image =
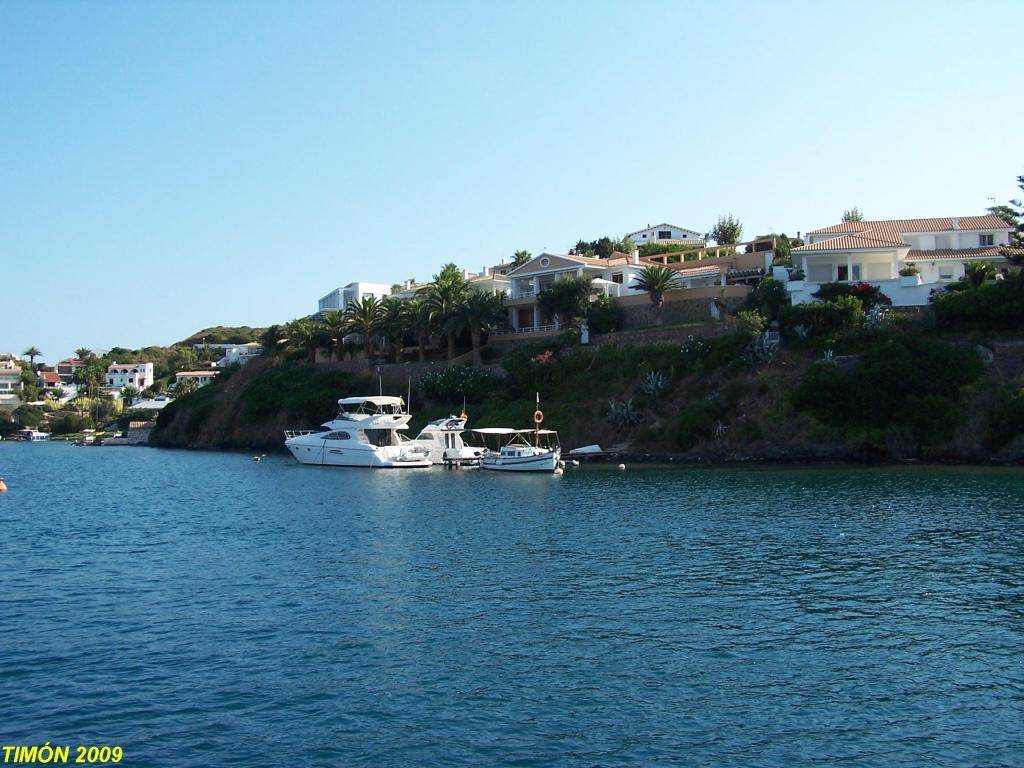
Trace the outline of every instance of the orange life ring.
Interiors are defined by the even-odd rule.
[[[534,412],[534,419],[535,423],[539,425],[543,422],[544,416],[543,412],[539,409]]]

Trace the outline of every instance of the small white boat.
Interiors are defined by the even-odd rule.
[[[50,433],[39,431],[32,429],[24,429],[19,434],[20,438],[25,441],[32,442],[38,442],[49,441],[50,437]]]
[[[285,446],[300,463],[316,465],[350,467],[398,468],[428,467],[432,465],[428,451],[408,440],[402,440],[397,432],[407,429],[410,416],[405,410],[403,398],[386,396],[345,397],[338,401],[339,412],[335,419],[325,423],[317,430],[290,430],[285,432]]]
[[[597,455],[605,453],[599,444],[592,444],[590,445],[584,446],[570,450],[569,453],[570,456],[576,456]]]
[[[505,428],[480,428],[472,431],[484,437],[495,436],[502,444],[498,451],[487,451],[480,459],[481,468],[487,470],[521,472],[542,472],[553,473],[559,466],[561,452],[556,431],[536,428],[521,430]]]
[[[463,439],[467,418],[464,414],[459,416],[451,416],[429,422],[414,440],[408,441],[406,445],[418,445],[426,450],[433,464],[456,465],[475,465],[485,452],[484,448],[467,445]]]

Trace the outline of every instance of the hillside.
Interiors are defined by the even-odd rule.
[[[1022,343],[1007,337],[985,346],[961,336],[947,337],[905,322],[902,327],[868,330],[826,340],[838,348],[824,355],[817,342],[792,340],[760,358],[751,352],[750,334],[741,332],[708,341],[692,338],[680,345],[583,348],[564,343],[517,349],[502,359],[503,379],[484,369],[456,368],[423,377],[414,388],[412,435],[427,420],[460,411],[464,396],[471,426],[529,426],[536,391],[540,393],[547,426],[558,429],[565,449],[595,442],[632,456],[691,461],[890,461],[1015,462],[1024,457],[1021,381]],[[284,428],[310,428],[334,416],[337,397],[377,391],[377,381],[322,366],[266,357],[178,401],[164,411],[152,440],[155,445],[209,449],[280,450]]]

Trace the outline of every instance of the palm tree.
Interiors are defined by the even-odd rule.
[[[140,392],[136,387],[128,385],[122,388],[120,393],[123,404],[125,408],[130,408],[134,402],[135,398],[139,396]]]
[[[562,325],[572,325],[576,320],[585,314],[591,297],[596,291],[590,277],[583,276],[559,277],[549,287],[542,290],[537,296],[537,301],[540,307],[548,317],[556,317]]]
[[[350,321],[344,312],[334,310],[325,312],[321,316],[321,323],[327,335],[333,343],[333,355],[336,360],[341,360],[344,356],[344,337],[352,330]]]
[[[521,250],[514,251],[512,263],[513,268],[517,268],[527,262],[533,257],[529,251]]]
[[[976,287],[983,285],[986,281],[994,279],[996,275],[996,266],[989,262],[975,261],[970,261],[965,264],[965,273],[962,279],[967,286]]]
[[[404,347],[405,336],[410,330],[413,324],[413,318],[410,313],[409,302],[386,296],[381,302],[382,306],[380,329],[385,336],[390,346],[394,362],[400,362]]]
[[[287,335],[284,329],[279,325],[275,324],[268,327],[260,337],[260,343],[265,353],[272,356],[277,354],[281,351],[282,343],[287,341]]]
[[[435,279],[434,284],[427,290],[426,303],[430,310],[431,319],[438,327],[443,329],[447,337],[447,360],[455,357],[456,330],[451,322],[460,304],[467,298],[469,291],[468,285],[461,273],[453,272],[446,267]]]
[[[635,284],[636,288],[647,292],[655,310],[655,324],[660,326],[663,322],[662,312],[665,292],[680,288],[680,280],[678,274],[673,270],[663,265],[653,265],[643,268]]]
[[[88,348],[83,347],[75,350],[75,355],[77,359],[84,361],[90,358],[95,356],[94,352]]]
[[[482,334],[491,331],[504,320],[503,297],[490,292],[473,290],[456,309],[449,322],[455,332],[469,331],[471,339],[473,366],[483,365],[480,353]]]
[[[408,316],[411,331],[417,340],[418,350],[418,358],[420,362],[425,360],[427,346],[432,326],[432,320],[431,311],[424,296],[417,296],[406,302]]]
[[[354,301],[349,305],[345,312],[352,330],[358,332],[362,339],[365,357],[369,360],[372,354],[373,338],[375,333],[380,329],[383,313],[382,302],[372,295]]]
[[[28,356],[30,359],[30,364],[34,369],[35,365],[34,360],[36,356],[41,356],[43,353],[36,346],[31,346],[23,352],[23,356]]]
[[[326,334],[320,325],[305,318],[294,320],[288,324],[286,329],[288,346],[293,349],[305,351],[308,362],[314,363],[316,358],[316,351],[323,346],[327,340]]]
[[[198,389],[198,385],[195,379],[191,378],[184,378],[175,385],[174,391],[175,397],[183,396],[194,393]]]

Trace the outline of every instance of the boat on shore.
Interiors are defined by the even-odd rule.
[[[50,433],[49,433],[27,428],[19,432],[19,438],[24,441],[31,442],[40,442],[49,441],[50,437]]]
[[[324,423],[316,430],[285,430],[285,445],[294,458],[303,464],[345,467],[406,468],[428,467],[432,464],[429,452],[422,446],[401,437],[399,431],[406,430],[411,417],[402,398],[389,396],[346,397],[338,400],[339,411],[335,419]]]

